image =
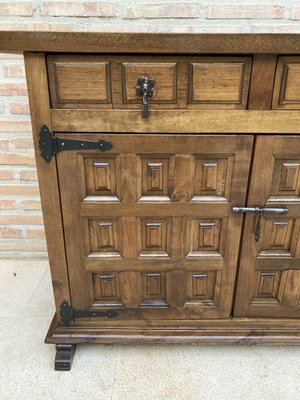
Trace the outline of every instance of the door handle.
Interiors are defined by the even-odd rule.
[[[288,213],[288,208],[270,208],[250,207],[233,207],[231,212],[238,213],[256,213],[257,215],[256,225],[255,232],[255,240],[258,241],[260,237],[261,225],[260,220],[261,222],[261,214],[279,214],[283,215]]]

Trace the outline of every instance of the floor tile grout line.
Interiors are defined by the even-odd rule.
[[[113,382],[111,396],[111,400],[113,400],[113,396],[115,384],[115,380],[117,368],[119,358],[120,346],[118,345],[116,360],[115,364],[115,368],[113,376]]]

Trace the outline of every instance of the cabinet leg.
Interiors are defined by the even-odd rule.
[[[69,371],[71,368],[76,348],[76,344],[57,344],[56,347],[55,366],[55,370],[58,371]]]

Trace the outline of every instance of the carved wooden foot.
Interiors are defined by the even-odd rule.
[[[55,370],[58,371],[69,371],[71,368],[76,348],[76,344],[57,344],[56,347],[55,366]]]

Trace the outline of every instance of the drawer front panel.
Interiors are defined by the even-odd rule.
[[[273,109],[284,109],[288,110],[293,109],[300,109],[300,59],[299,55],[294,57],[279,57],[278,62],[274,89],[273,104]]]
[[[147,78],[155,81],[152,96],[148,98],[150,109],[246,109],[248,96],[252,58],[233,56],[227,57],[217,56],[213,57],[137,56],[127,57],[91,55],[87,56],[71,55],[52,55],[47,58],[52,108],[113,108],[117,109],[128,108],[135,109],[141,107],[142,96],[137,94],[138,78]]]
[[[95,56],[66,56],[60,55],[58,56],[48,56],[48,68],[51,100],[52,108],[83,108],[85,107],[92,108],[96,107],[107,108],[112,108],[111,96],[110,69],[109,63],[101,57]]]
[[[59,134],[60,137],[83,138],[96,141],[100,138],[112,142],[112,151],[103,154],[96,151],[76,151],[59,153],[57,157],[64,224],[73,306],[79,309],[114,307],[119,309],[121,318],[136,319],[174,319],[224,318],[229,316],[232,304],[238,251],[243,216],[231,214],[231,206],[236,203],[244,204],[252,146],[252,136],[225,136],[143,135],[101,135]]]
[[[197,61],[189,64],[189,102],[203,108],[227,108],[246,109],[250,76],[250,69],[251,65],[250,58],[231,58],[203,57]]]

